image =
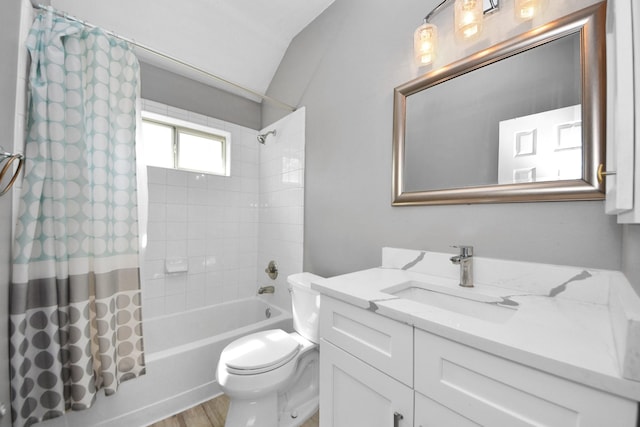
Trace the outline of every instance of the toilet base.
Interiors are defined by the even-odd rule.
[[[225,423],[225,427],[278,427],[277,398],[277,393],[273,392],[266,396],[262,396],[258,399],[246,399],[234,398],[230,399],[230,404]]]
[[[280,418],[279,422],[278,427],[298,427],[309,419],[318,411],[319,407],[319,400],[320,399],[316,398],[311,401],[305,403],[299,407],[295,410],[290,412],[284,412],[280,414]]]
[[[277,400],[277,396],[275,394],[268,396],[264,396],[260,399],[256,400],[231,399],[225,423],[225,427],[298,427],[313,416],[318,411],[319,405],[319,400],[317,396],[294,409],[290,411],[285,411],[278,414],[276,410],[278,407]]]
[[[319,403],[319,352],[315,349],[306,354],[301,360],[296,373],[290,380],[289,384],[284,386],[280,393],[276,390],[256,397],[242,397],[230,395],[230,404],[225,427],[298,427],[318,411]]]

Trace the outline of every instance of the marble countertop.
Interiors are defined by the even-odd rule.
[[[388,248],[384,248],[382,266],[313,282],[312,287],[323,294],[458,342],[576,382],[634,400],[640,401],[640,382],[628,378],[638,379],[634,360],[624,360],[627,353],[637,354],[637,350],[627,351],[628,342],[620,342],[621,338],[636,339],[633,335],[640,310],[640,301],[633,291],[628,294],[629,283],[620,272],[478,258],[474,259],[475,287],[468,289],[458,287],[459,267],[451,265],[448,254]],[[508,319],[495,321],[485,320],[393,295],[381,290],[411,281],[437,284],[459,292],[496,297],[513,311]],[[610,302],[619,294],[621,288],[624,293],[625,312],[612,313],[620,308]],[[623,370],[631,371],[623,376]]]

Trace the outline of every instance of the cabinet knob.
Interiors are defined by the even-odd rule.
[[[394,412],[394,427],[399,427],[400,420],[401,420],[404,418],[403,415],[397,412]]]

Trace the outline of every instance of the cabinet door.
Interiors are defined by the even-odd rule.
[[[320,420],[320,427],[394,427],[394,414],[401,414],[402,418],[395,425],[399,427],[413,427],[413,390],[337,347],[322,339],[320,351],[320,376],[321,380],[320,395],[320,406],[322,413]]]
[[[454,411],[417,392],[415,394],[415,427],[441,427],[445,426],[452,427],[480,427],[480,425],[466,418]]]
[[[413,388],[413,328],[406,324],[385,317],[368,310],[363,309],[323,295],[321,300],[320,315],[320,336],[350,354],[412,388]]]
[[[584,386],[458,343],[420,330],[415,330],[415,361],[415,390],[451,410],[483,426],[531,427],[537,426],[558,427],[627,427],[636,426],[637,402]]]

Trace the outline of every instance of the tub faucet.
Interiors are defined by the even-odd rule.
[[[459,286],[466,287],[473,287],[473,246],[467,246],[462,245],[453,247],[460,249],[459,255],[451,257],[450,260],[453,264],[460,265],[460,281]]]
[[[265,293],[269,294],[273,294],[275,291],[275,287],[271,285],[267,285],[269,286],[261,286],[258,290],[258,294],[265,294]]]

